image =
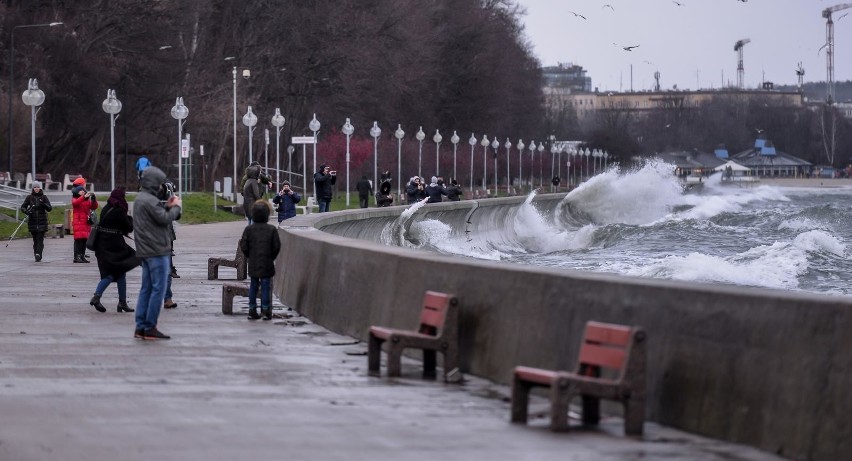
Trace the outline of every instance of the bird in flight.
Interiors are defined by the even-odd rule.
[[[622,46],[622,48],[626,51],[632,51],[632,49],[637,48],[641,45],[634,45],[632,46]]]
[[[601,7],[604,8],[609,8],[614,11],[614,7],[610,4],[605,4]]]
[[[748,1],[749,0],[737,0],[744,3]]]
[[[844,13],[844,14],[840,16],[837,20],[838,21],[843,18],[847,16],[850,13]]]
[[[683,3],[679,2],[676,0],[672,0],[674,4],[676,4],[678,6],[683,6]]]
[[[585,20],[587,19],[586,17],[582,15],[572,11],[570,11],[575,17],[579,17]]]

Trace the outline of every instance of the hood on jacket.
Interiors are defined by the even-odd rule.
[[[252,206],[252,221],[260,223],[264,223],[268,222],[270,211],[269,206],[267,201],[261,200],[257,200]]]
[[[76,198],[77,197],[79,196],[84,189],[84,187],[79,185],[72,187],[72,197]]]
[[[246,173],[247,177],[250,178],[255,179],[259,179],[260,175],[260,166],[258,165],[252,165],[248,167],[247,166]]]
[[[150,193],[156,196],[158,195],[161,184],[166,180],[166,176],[164,172],[158,168],[153,166],[148,166],[142,173],[140,181],[141,189]]]

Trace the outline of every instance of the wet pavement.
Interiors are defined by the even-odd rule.
[[[624,437],[620,418],[605,418],[600,428],[554,434],[547,429],[547,401],[534,398],[530,413],[538,416],[527,427],[509,423],[509,388],[469,376],[463,386],[419,379],[419,362],[404,359],[402,379],[367,377],[365,344],[330,332],[276,303],[275,318],[270,322],[246,320],[246,298],[236,298],[239,315],[225,316],[221,313],[221,281],[206,280],[206,263],[208,256],[233,256],[243,222],[178,227],[175,264],[181,277],[172,284],[178,309],[162,311],[158,328],[173,338],[167,341],[134,340],[134,315],[116,313],[117,291],[112,284],[101,299],[109,311],[99,314],[88,302],[99,279],[96,263],[74,265],[71,237],[47,239],[43,262],[34,263],[30,239],[13,240],[0,254],[0,461],[71,460],[279,460],[357,460],[378,457],[399,460],[742,460],[757,461],[782,459],[752,448],[691,435],[647,422],[643,440]],[[141,270],[128,273],[128,302],[135,308]],[[235,269],[221,268],[220,277],[233,281]]]

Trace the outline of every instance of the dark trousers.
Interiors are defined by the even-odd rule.
[[[359,193],[359,200],[360,208],[368,208],[369,195],[360,195]]]
[[[43,254],[44,242],[45,232],[41,232],[31,232],[33,240],[33,246],[34,254]]]
[[[74,242],[74,255],[77,256],[81,256],[85,254],[86,248],[85,246],[87,239],[83,238],[81,239],[75,239]]]

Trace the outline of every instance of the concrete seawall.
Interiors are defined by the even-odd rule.
[[[761,289],[656,280],[524,266],[454,257],[377,243],[376,235],[406,209],[401,207],[298,216],[281,226],[282,250],[274,287],[282,302],[333,331],[365,340],[370,324],[411,328],[416,321],[424,289],[454,292],[460,299],[462,371],[508,384],[513,366],[524,365],[552,368],[573,368],[582,327],[589,320],[642,325],[648,331],[648,419],[720,439],[749,444],[790,458],[816,460],[845,459],[852,450],[852,398],[847,388],[852,379],[852,299]],[[487,232],[489,227],[503,225],[524,197],[428,205],[415,214],[448,222],[456,231]],[[541,196],[534,202],[539,209],[554,210],[559,197]],[[475,209],[469,225],[465,219]]]

